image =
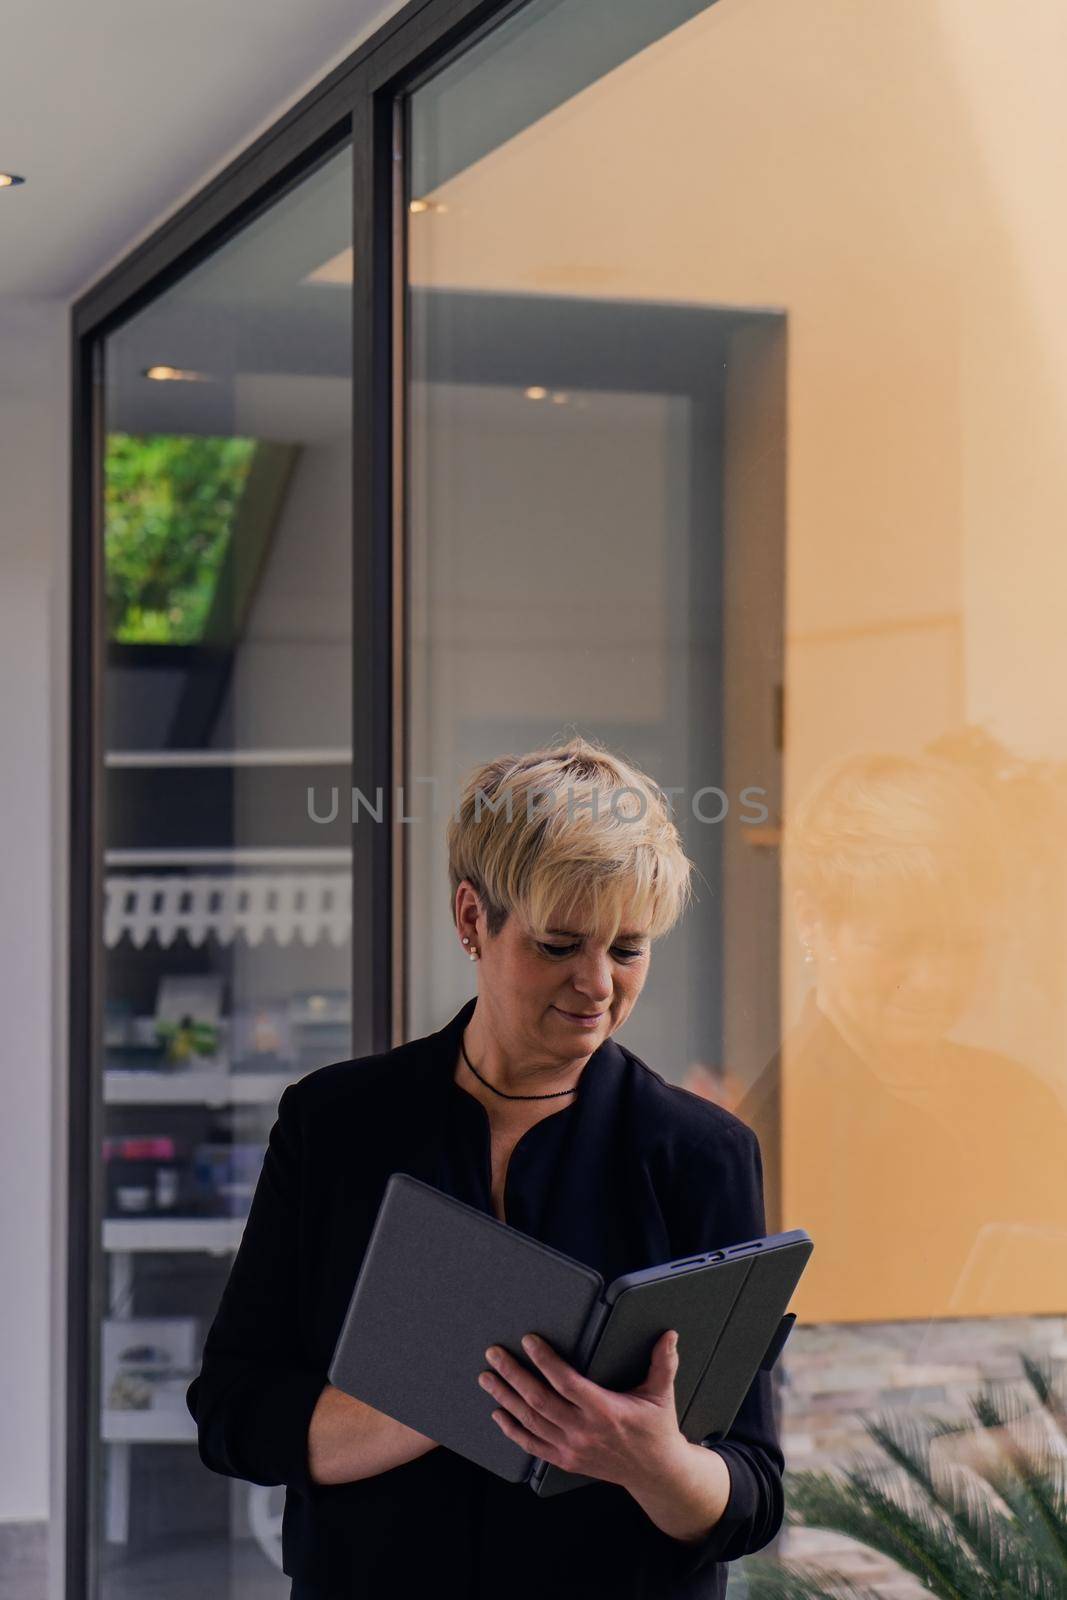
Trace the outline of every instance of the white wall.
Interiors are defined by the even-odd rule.
[[[0,701],[3,759],[0,771],[0,1166],[0,1409],[4,1445],[0,1453],[0,1521],[29,1521],[48,1517],[50,1396],[56,1381],[50,1363],[51,1279],[60,1259],[53,1248],[52,1169],[63,1148],[52,1119],[63,1103],[63,1039],[53,1035],[54,978],[64,981],[61,913],[65,903],[66,639],[67,415],[67,309],[57,301],[0,301]]]
[[[129,124],[129,86],[156,89],[161,34],[153,28],[115,53],[116,25],[94,17],[94,47],[104,38],[110,77],[93,105],[60,93],[14,110],[28,183],[4,259],[8,282],[47,282],[69,298],[34,299],[18,291],[0,293],[0,730],[4,757],[0,766],[0,1524],[50,1519],[49,1594],[62,1593],[65,1338],[67,1071],[67,882],[69,703],[69,302],[133,248],[386,21],[402,0],[376,6],[325,0],[300,11],[296,54],[284,43],[293,8],[275,7],[279,26],[244,71],[223,57],[213,58],[215,76],[197,85],[197,116],[180,113],[175,131],[136,150],[135,172],[124,166],[122,126]],[[49,20],[35,33],[25,17],[26,49],[54,57]],[[85,149],[110,140],[115,160],[85,163]],[[55,218],[73,219],[73,233],[64,235]],[[216,159],[210,171],[202,169],[205,147]],[[269,84],[293,84],[283,100]],[[71,114],[56,121],[55,105],[68,104]],[[230,21],[240,34],[239,5]],[[200,48],[194,19],[191,47]]]

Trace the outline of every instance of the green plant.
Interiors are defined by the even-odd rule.
[[[105,588],[109,637],[124,643],[188,644],[199,642],[209,612],[257,443],[249,438],[111,433],[107,437],[104,470],[105,546]]]
[[[886,1413],[863,1424],[886,1458],[859,1460],[844,1472],[806,1471],[786,1475],[787,1523],[836,1531],[889,1558],[930,1592],[947,1600],[1067,1600],[1067,1412],[1051,1366],[1018,1352],[1028,1388],[1025,1398],[987,1378],[968,1401],[974,1418],[948,1419]],[[756,1555],[744,1565],[750,1600],[877,1600],[877,1590],[865,1589],[836,1570],[806,1571]]]

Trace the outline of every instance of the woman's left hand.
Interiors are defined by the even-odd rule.
[[[689,1448],[678,1427],[674,1391],[678,1361],[676,1332],[667,1329],[655,1343],[645,1379],[639,1386],[623,1393],[607,1389],[580,1374],[539,1337],[528,1334],[522,1341],[524,1351],[543,1376],[529,1373],[520,1362],[496,1345],[485,1356],[494,1370],[480,1374],[479,1381],[502,1408],[491,1413],[501,1430],[524,1450],[560,1468],[633,1489],[656,1479],[680,1452]]]

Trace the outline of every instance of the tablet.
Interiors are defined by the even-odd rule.
[[[522,1335],[535,1328],[572,1364],[581,1365],[587,1357],[580,1345],[604,1286],[600,1273],[408,1174],[396,1172],[389,1178],[329,1369],[330,1383],[510,1481],[527,1481],[534,1459],[505,1435],[491,1417],[495,1401],[476,1381],[486,1366],[484,1350],[497,1342],[531,1368],[519,1345]]]
[[[813,1245],[802,1229],[664,1263],[617,1278],[607,1289],[598,1271],[406,1173],[395,1172],[388,1181],[329,1369],[332,1384],[506,1479],[547,1496],[594,1480],[554,1468],[510,1441],[490,1416],[497,1403],[477,1382],[488,1345],[500,1344],[530,1371],[537,1370],[520,1349],[523,1334],[536,1329],[567,1362],[608,1388],[625,1389],[643,1381],[655,1340],[670,1326],[679,1332],[679,1364],[676,1381],[679,1427],[693,1441],[727,1430],[757,1370],[774,1360],[792,1323],[782,1313]]]
[[[727,1433],[758,1370],[772,1367],[796,1318],[785,1310],[814,1246],[806,1231],[797,1229],[666,1263],[615,1279],[604,1294],[605,1313],[585,1374],[603,1387],[621,1391],[635,1387],[645,1379],[653,1348],[667,1327],[677,1330],[679,1363],[674,1386],[679,1429],[690,1442],[709,1443]],[[595,1480],[540,1462],[531,1473],[531,1484],[540,1495],[551,1495]]]

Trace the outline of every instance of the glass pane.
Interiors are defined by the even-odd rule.
[[[985,1375],[1027,1387],[1018,1352],[1062,1360],[1067,1291],[1067,898],[1067,664],[1061,598],[1067,578],[1058,388],[1067,382],[1061,306],[1067,235],[1056,220],[1064,117],[1063,16],[1058,7],[725,0],[664,15],[659,37],[638,37],[643,4],[537,0],[413,97],[410,128],[410,777],[438,781],[435,823],[409,828],[410,1032],[440,1026],[473,987],[446,907],[444,823],[461,779],[477,762],[578,731],[606,742],[672,790],[686,851],[699,867],[696,905],[657,955],[621,1041],[664,1076],[738,1113],[761,1136],[770,1227],[806,1227],[816,1247],[793,1304],[800,1321],[780,1365],[786,1459],[797,1471],[870,1455],[863,1420],[883,1410],[959,1415]],[[775,1549],[885,1586],[901,1576],[889,1559],[827,1534],[785,1530]]]
[[[213,1476],[200,1462],[185,1395],[230,1268],[282,1087],[313,1067],[350,1055],[350,832],[341,798],[351,789],[351,155],[348,147],[328,159],[263,216],[107,340],[105,474],[106,703],[104,1147],[101,1153],[96,1517],[98,1593],[110,1600],[141,1595],[267,1597],[289,1595],[280,1565],[281,1491]]]

